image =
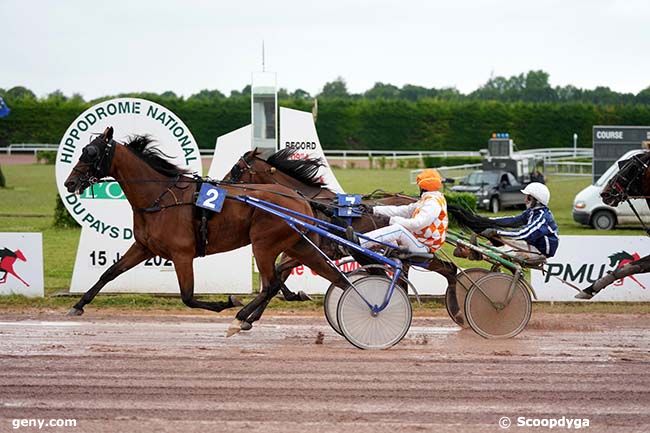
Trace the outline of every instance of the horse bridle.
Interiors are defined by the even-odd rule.
[[[241,156],[237,162],[232,168],[230,172],[230,180],[233,182],[240,182],[242,176],[245,172],[249,172],[251,175],[255,175],[256,173],[251,164],[252,162],[247,159],[247,153],[246,155]],[[272,167],[267,171],[271,174],[273,174],[277,171],[275,167]]]
[[[115,147],[118,143],[112,139],[108,140],[102,137],[101,140],[105,145],[103,149],[96,143],[97,139],[94,140],[89,144],[83,148],[82,153],[79,160],[87,165],[88,169],[83,171],[75,166],[72,171],[79,174],[79,180],[82,184],[86,183],[91,186],[97,183],[103,178],[107,176],[110,168],[115,150]]]
[[[612,196],[620,202],[627,201],[632,197],[643,198],[648,198],[644,196],[629,195],[632,187],[638,179],[638,178],[649,166],[638,155],[634,155],[630,160],[611,180],[611,189],[614,192],[609,192]],[[625,173],[628,175],[626,176],[620,173],[632,169],[633,169],[633,173]],[[625,186],[621,185],[621,181],[623,182]]]

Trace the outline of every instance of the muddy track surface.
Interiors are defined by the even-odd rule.
[[[650,431],[650,317],[641,315],[535,315],[530,327],[516,339],[503,341],[485,340],[469,331],[462,331],[444,317],[417,318],[405,340],[390,350],[369,353],[354,348],[330,329],[322,317],[266,317],[253,330],[228,339],[224,336],[229,319],[221,317],[160,315],[110,316],[90,311],[85,316],[69,320],[56,313],[33,315],[9,313],[0,316],[0,431],[85,432],[294,432],[429,432],[568,431],[564,428],[517,427],[518,417],[588,419],[590,432]],[[76,419],[77,427],[12,428],[13,419]],[[498,427],[499,418],[508,416],[513,424],[507,431]]]

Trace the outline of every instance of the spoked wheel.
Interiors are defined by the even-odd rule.
[[[461,271],[457,276],[456,291],[456,297],[459,310],[459,314],[455,315],[453,313],[450,309],[451,297],[454,295],[447,289],[445,296],[446,308],[449,315],[456,324],[463,328],[470,328],[464,313],[466,295],[474,282],[476,282],[491,271],[481,268],[470,268]]]
[[[385,277],[377,276],[368,276],[354,282],[355,286],[347,288],[340,297],[337,315],[338,322],[342,334],[350,343],[361,349],[386,349],[398,343],[406,334],[410,328],[412,317],[412,309],[406,292],[398,287],[395,288],[386,308],[374,314],[368,303],[372,306],[381,306],[390,286],[391,280]]]
[[[506,303],[511,283],[515,276],[502,273],[490,273],[477,281],[467,294],[465,302],[465,313],[468,323],[475,332],[485,338],[493,339],[500,338],[511,338],[520,333],[526,326],[531,316],[532,308],[532,300],[526,284],[521,279],[516,282],[513,295],[510,301]]]
[[[338,334],[343,335],[340,328],[337,315],[339,301],[344,290],[332,283],[328,288],[324,297],[324,301],[323,305],[326,318],[329,324]],[[362,278],[367,276],[367,273],[354,271],[346,276],[353,283]]]

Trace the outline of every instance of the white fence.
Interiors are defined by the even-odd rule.
[[[57,151],[59,144],[25,144],[21,143],[19,144],[11,144],[6,147],[0,147],[0,151],[10,155],[14,152],[23,153],[33,153],[35,156],[38,151]]]

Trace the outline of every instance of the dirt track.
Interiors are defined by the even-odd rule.
[[[26,428],[12,430],[12,418],[76,418],[77,428],[44,428],[40,431],[109,432],[117,431],[196,432],[233,431],[258,432],[308,431],[313,432],[479,432],[504,431],[496,425],[500,417],[509,416],[514,424],[518,416],[545,418],[589,418],[590,431],[650,431],[650,318],[646,316],[608,315],[563,317],[534,314],[530,327],[514,340],[489,341],[453,326],[447,318],[418,318],[406,339],[395,348],[380,352],[361,352],[333,333],[321,317],[268,317],[250,333],[224,339],[228,318],[203,316],[112,316],[90,309],[86,316],[68,321],[58,313],[34,315],[4,313],[0,318],[0,431],[39,431]],[[549,431],[545,428],[513,427],[508,431]],[[324,333],[322,344],[317,344],[318,332]]]

